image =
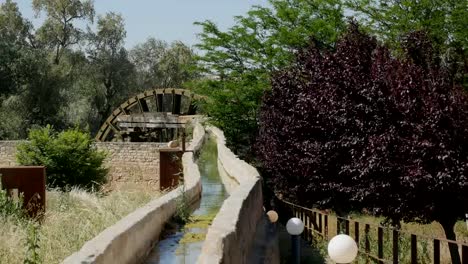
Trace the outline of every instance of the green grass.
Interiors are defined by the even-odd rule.
[[[39,256],[43,263],[59,263],[74,252],[79,250],[86,242],[131,212],[147,203],[159,194],[148,190],[117,191],[104,195],[97,193],[90,193],[79,189],[75,189],[69,192],[49,191],[46,196],[46,213],[42,224],[39,229]],[[0,256],[0,263],[23,263],[26,253],[26,244],[28,236],[28,228],[32,223],[28,220],[18,220],[13,217],[1,217],[0,234]]]

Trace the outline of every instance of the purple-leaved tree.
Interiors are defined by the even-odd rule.
[[[448,239],[455,240],[454,225],[468,210],[468,98],[465,92],[457,85],[432,52],[431,45],[423,32],[412,32],[403,43],[407,54],[405,58],[396,58],[373,38],[360,32],[356,24],[351,23],[347,33],[337,42],[335,50],[319,50],[312,45],[299,54],[295,63],[272,78],[272,90],[265,95],[260,115],[260,132],[258,140],[258,156],[275,191],[286,199],[303,205],[334,209],[338,212],[367,209],[377,215],[386,216],[394,225],[404,220],[425,223],[436,221],[442,225]],[[450,248],[453,263],[461,263],[456,245]]]

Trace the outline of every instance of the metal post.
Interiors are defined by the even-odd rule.
[[[291,235],[292,249],[292,264],[300,264],[300,235]]]

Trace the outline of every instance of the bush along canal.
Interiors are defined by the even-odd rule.
[[[228,196],[220,179],[217,166],[217,147],[214,139],[208,138],[202,148],[198,161],[202,184],[202,196],[198,207],[189,217],[183,215],[186,209],[183,201],[179,202],[177,217],[173,222],[167,224],[161,239],[151,251],[146,262],[148,264],[191,264],[196,262],[201,250],[209,226],[221,207],[224,201]],[[179,224],[185,220],[189,220],[184,224]]]

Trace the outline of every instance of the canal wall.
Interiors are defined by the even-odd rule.
[[[149,251],[157,242],[166,222],[169,221],[176,211],[177,201],[182,195],[183,187],[181,186],[159,198],[154,200],[133,212],[89,241],[78,251],[63,261],[63,264],[90,263],[103,264],[111,263],[118,264],[125,264],[140,263],[146,256]],[[194,202],[200,199],[201,191],[201,184],[200,173],[194,157],[201,147],[203,143],[205,135],[204,129],[200,124],[196,123],[194,129],[192,141],[187,149],[195,151],[183,153],[182,160],[184,176],[185,194],[189,201]]]
[[[263,215],[263,198],[261,182],[261,178],[257,170],[253,167],[235,156],[230,149],[226,147],[226,141],[222,131],[213,127],[208,127],[207,132],[213,135],[217,143],[218,151],[218,169],[226,188],[230,195],[224,202],[220,210],[209,229],[200,255],[197,262],[201,264],[221,263],[228,264],[234,264],[248,263],[248,258],[254,242],[257,227]]]

